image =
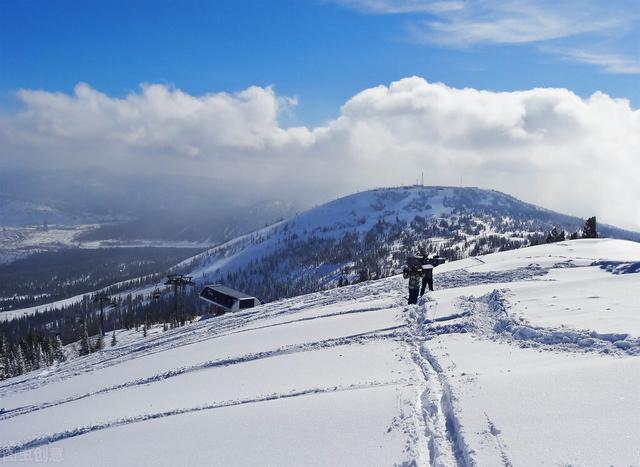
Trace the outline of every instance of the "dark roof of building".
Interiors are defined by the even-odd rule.
[[[251,296],[244,293],[219,284],[213,284],[211,285],[206,285],[205,288],[210,288],[229,296],[240,299],[247,298],[255,298]]]

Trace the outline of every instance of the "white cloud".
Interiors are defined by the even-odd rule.
[[[409,0],[335,0],[341,4],[367,13],[386,14],[414,14],[407,23],[408,37],[413,42],[461,48],[479,45],[506,44],[535,44],[544,52],[558,50],[561,41],[578,37],[581,43],[580,47],[565,50],[561,55],[572,60],[601,67],[608,73],[635,74],[640,73],[637,59],[626,57],[618,52],[609,50],[598,53],[593,53],[594,47],[611,47],[610,41],[603,39],[618,38],[626,32],[636,30],[640,14],[636,3],[625,0],[615,0],[604,5],[592,0],[569,0],[561,2],[549,0],[509,0],[497,1],[475,0],[451,1]]]
[[[640,59],[634,59],[613,53],[605,53],[575,49],[550,48],[549,51],[567,59],[589,64],[596,65],[602,68],[605,72],[615,74],[640,74]]]
[[[251,87],[237,94],[219,93],[195,97],[163,85],[143,85],[140,93],[131,93],[124,99],[112,98],[82,83],[76,86],[73,95],[20,89],[18,96],[26,106],[26,111],[18,115],[13,122],[18,130],[24,127],[28,133],[24,143],[28,144],[35,129],[39,138],[49,138],[52,142],[67,141],[104,141],[112,145],[145,150],[160,149],[179,154],[199,156],[204,148],[248,149],[269,146],[277,147],[286,143],[304,143],[305,135],[296,129],[284,130],[279,127],[277,120],[278,114],[282,109],[295,104],[295,99],[277,98],[272,88]]]
[[[441,1],[421,0],[338,0],[337,2],[349,7],[370,13],[387,14],[420,13],[440,13],[458,10],[464,8],[464,1],[446,0]]]
[[[579,9],[566,5],[550,4],[546,2],[537,2],[533,3],[524,1],[514,2],[507,1],[503,2],[469,2],[464,9],[447,12],[441,15],[439,20],[423,22],[422,35],[413,28],[416,39],[429,41],[453,46],[465,46],[477,44],[519,44],[546,41],[569,37],[590,32],[606,31],[621,24],[623,19],[614,15],[597,16],[586,4]]]
[[[459,89],[413,77],[362,91],[343,105],[340,116],[322,128],[281,128],[277,116],[296,102],[277,96],[271,88],[252,87],[237,94],[219,93],[196,97],[161,85],[148,85],[120,100],[80,84],[73,95],[24,90],[19,94],[25,105],[24,111],[0,118],[0,141],[2,164],[57,167],[74,166],[118,166],[125,170],[146,170],[150,167],[173,174],[194,173],[210,176],[216,184],[230,186],[241,182],[242,189],[300,197],[316,201],[368,187],[412,183],[423,169],[429,184],[457,184],[461,175],[465,184],[498,189],[549,208],[584,216],[594,214],[610,222],[640,230],[640,182],[640,111],[632,109],[628,101],[597,93],[585,100],[566,89],[540,89],[498,93],[467,88]]]

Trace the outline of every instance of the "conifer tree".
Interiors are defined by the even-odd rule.
[[[27,371],[27,367],[23,351],[21,345],[16,345],[16,349],[14,357],[14,362],[13,375],[15,376],[23,374]]]
[[[80,343],[79,355],[87,355],[92,352],[91,344],[87,331],[86,327],[84,327],[82,337]]]
[[[4,335],[0,335],[0,380],[5,379],[10,376],[10,361],[9,348],[8,344]]]
[[[98,333],[94,347],[94,351],[100,350],[104,348],[104,340],[102,334],[103,333]]]
[[[36,343],[33,350],[32,355],[32,366],[31,364],[32,369],[38,369],[42,367],[47,365],[46,364],[41,344],[40,343]]]
[[[582,237],[585,238],[597,238],[598,236],[597,231],[596,218],[595,216],[586,220],[586,221],[583,228]]]
[[[52,342],[52,356],[53,360],[58,362],[58,363],[62,362],[66,360],[66,358],[63,347],[62,342],[59,335],[56,335]]]
[[[546,243],[551,243],[563,241],[565,240],[565,232],[563,231],[559,231],[555,226],[549,233],[546,238]]]

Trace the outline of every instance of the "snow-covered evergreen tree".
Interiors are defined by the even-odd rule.
[[[10,355],[9,346],[7,341],[4,335],[0,335],[0,379],[4,379],[10,376]]]
[[[94,351],[100,350],[104,348],[104,341],[103,337],[101,333],[98,333],[94,347]]]
[[[32,369],[38,369],[44,366],[46,366],[46,362],[41,343],[36,343],[33,350],[32,365],[31,364]]]
[[[565,240],[565,233],[563,230],[559,231],[555,226],[549,233],[546,238],[546,243],[551,243],[563,241]]]
[[[79,354],[82,355],[87,355],[92,352],[92,349],[90,340],[87,331],[86,326],[83,330],[83,332],[82,337],[80,341],[80,345]]]
[[[56,335],[52,342],[52,356],[53,360],[58,362],[58,363],[62,362],[66,360],[66,356],[63,347],[62,342],[59,335]]]
[[[12,373],[15,376],[23,374],[27,371],[27,366],[22,348],[19,344],[18,346],[17,344],[13,359],[14,363],[14,367]]]

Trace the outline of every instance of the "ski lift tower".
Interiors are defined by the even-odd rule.
[[[104,292],[98,292],[93,297],[93,303],[99,303],[100,309],[100,332],[103,337],[105,336],[104,319],[104,304],[107,303],[110,305],[112,304],[112,300],[110,296]]]
[[[169,274],[166,281],[165,281],[164,285],[173,287],[175,303],[175,314],[176,318],[184,322],[182,315],[182,311],[180,305],[179,307],[178,291],[179,289],[181,294],[182,294],[187,286],[194,286],[197,284],[193,281],[191,276],[187,276],[183,274]]]
[[[152,301],[152,303],[154,303],[155,312],[158,313],[159,304],[162,294],[162,293],[160,289],[156,287],[153,292],[149,295],[149,297]],[[148,327],[149,320],[148,319],[148,308],[150,307],[145,307],[145,326]]]

